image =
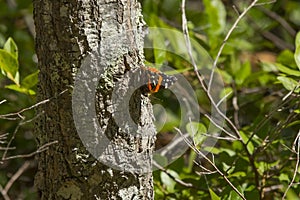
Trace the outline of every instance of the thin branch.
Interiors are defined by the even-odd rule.
[[[8,192],[11,187],[13,184],[23,173],[30,165],[30,161],[25,161],[23,165],[18,169],[18,171],[14,174],[6,185],[4,189],[4,190]]]
[[[201,76],[198,71],[197,65],[193,57],[192,53],[191,44],[190,40],[187,26],[187,22],[185,12],[185,0],[183,0],[182,3],[181,7],[182,11],[182,28],[188,51],[189,56],[191,60],[193,66],[194,72],[196,75],[202,87],[209,99],[212,104],[218,113],[234,130],[234,132],[239,139],[241,139],[242,138],[238,130],[232,122],[219,108],[215,102],[213,98],[210,93],[209,87],[207,88],[204,82],[204,80]],[[222,49],[220,49],[219,54],[221,54],[222,50],[223,49],[225,44],[223,46],[222,44]],[[213,71],[210,73],[213,74],[216,67],[213,66]],[[211,75],[210,83],[212,81],[213,75]],[[228,36],[231,35],[232,30]],[[217,57],[218,58],[220,55]]]
[[[262,6],[270,4],[276,3],[277,0],[271,0],[267,2],[258,3],[254,6]]]
[[[16,128],[15,129],[13,134],[8,143],[4,152],[2,156],[2,159],[3,161],[6,156],[8,149],[9,151],[11,147],[10,146],[16,135],[18,131],[21,126],[31,122],[39,117],[44,113],[42,112],[32,118],[28,120],[25,121],[25,120],[20,121]]]
[[[158,169],[162,171],[168,175],[170,177],[176,182],[181,185],[187,187],[192,188],[195,186],[191,183],[188,183],[181,180],[175,177],[170,173],[163,167],[157,163],[158,162],[153,161],[153,165],[158,168]]]
[[[296,30],[294,30],[292,26],[290,26],[288,22],[282,17],[276,13],[269,10],[263,7],[258,7],[258,9],[267,15],[271,18],[277,21],[290,35],[294,37],[296,34],[297,33]]]
[[[7,193],[3,191],[5,190],[3,188],[0,184],[0,191],[4,199],[5,200],[11,200]]]
[[[217,173],[217,171],[212,171],[208,169],[203,166],[198,162],[194,160],[193,162],[202,169],[204,170],[204,172],[200,172],[196,171],[197,174],[200,175],[207,175]]]
[[[206,156],[200,151],[192,144],[190,142],[183,134],[178,128],[175,128],[182,137],[184,137],[184,139],[187,144],[200,156],[204,158],[217,172],[220,176],[221,175],[224,179],[237,194],[244,200],[246,200],[246,199],[243,195],[231,182],[219,168]]]
[[[15,129],[12,136],[9,141],[4,152],[2,156],[2,159],[3,161],[6,156],[11,144],[15,137],[20,127],[20,122]]]
[[[54,141],[47,143],[38,148],[37,150],[33,152],[28,154],[18,155],[2,158],[2,162],[3,161],[19,158],[26,158],[31,157],[37,154],[49,149],[49,145],[50,146],[54,144],[58,143],[58,141]]]
[[[21,110],[17,112],[11,113],[0,115],[0,119],[14,120],[21,119],[25,119],[25,117],[21,115],[22,113],[26,111],[31,110],[39,106],[47,103],[51,101],[53,99],[58,97],[55,96],[50,98],[49,98],[39,102],[29,107],[22,109]],[[57,95],[58,96],[62,95],[63,94],[67,91],[69,90],[67,89],[64,90]],[[15,118],[10,118],[13,117]]]
[[[299,131],[296,138],[295,139],[293,146],[293,150],[296,151],[296,163],[294,173],[291,181],[284,193],[283,198],[282,196],[282,200],[284,200],[286,196],[289,189],[290,189],[294,182],[298,171],[299,166],[300,154],[300,129]],[[297,143],[297,150],[295,150],[296,145]]]
[[[8,100],[5,99],[1,101],[0,100],[0,105],[6,102]]]
[[[212,138],[220,140],[234,141],[238,140],[237,139],[230,137],[223,137],[217,136],[206,134],[201,134],[201,135]]]
[[[1,192],[2,196],[6,199],[4,200],[8,200],[10,199],[7,194],[8,194],[9,189],[10,189],[13,184],[23,173],[30,165],[30,162],[29,161],[25,161],[25,162],[18,170],[10,179],[3,190],[1,187]]]
[[[225,37],[221,46],[218,52],[213,64],[211,73],[208,86],[208,91],[212,90],[211,89],[213,79],[215,71],[216,67],[217,69],[217,64],[220,57],[227,42],[232,33],[237,26],[238,24],[241,20],[247,13],[252,7],[256,6],[256,5],[259,0],[254,0],[238,17],[237,19],[232,26]]]
[[[235,136],[225,129],[215,122],[209,115],[205,114],[203,115],[207,118],[218,128],[231,137],[236,140],[241,140]]]
[[[8,133],[3,133],[5,134],[1,134],[0,137],[0,143],[3,144],[7,142],[4,140],[6,140],[8,135],[10,134]]]
[[[229,96],[233,93],[231,92],[227,93],[226,96],[225,94],[223,98],[222,96],[222,98],[216,105],[217,107],[221,106],[219,105],[226,100],[228,96]]]

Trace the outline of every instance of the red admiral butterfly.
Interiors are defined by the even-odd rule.
[[[147,81],[147,93],[154,93],[158,92],[161,88],[165,89],[169,87],[174,84],[177,80],[176,76],[168,75],[162,72],[155,68],[147,67],[141,67],[140,74],[141,76],[145,76],[142,79]]]

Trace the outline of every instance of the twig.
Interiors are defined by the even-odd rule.
[[[39,106],[47,103],[53,99],[58,97],[55,96],[50,98],[49,98],[39,102],[29,107],[22,109],[21,110],[17,112],[11,113],[0,115],[0,119],[14,120],[21,119],[19,118],[24,119],[24,116],[20,115],[24,112],[35,108]],[[67,89],[64,90],[57,95],[58,96],[59,96],[66,92],[67,91],[69,90]],[[18,117],[11,118],[9,118],[13,116],[17,116]]]
[[[204,82],[204,80],[199,73],[197,67],[197,65],[192,55],[191,43],[190,40],[187,26],[187,22],[185,12],[185,0],[183,0],[182,3],[181,7],[182,11],[182,28],[188,51],[189,56],[191,60],[194,70],[194,72],[196,75],[202,87],[209,99],[212,104],[218,113],[234,130],[234,132],[239,139],[241,139],[242,138],[238,130],[232,122],[219,108],[215,102],[213,98],[210,93],[209,87],[207,88]],[[221,54],[222,50],[223,49],[225,44],[223,46],[222,44],[222,49],[220,49],[219,54]],[[213,71],[210,73],[213,74],[216,67],[213,66]],[[210,85],[213,77],[211,74]],[[232,31],[231,31],[229,35],[227,36],[229,37]],[[218,58],[220,55],[216,58],[218,59]]]
[[[181,180],[175,177],[170,173],[163,167],[157,163],[158,162],[153,161],[153,165],[158,168],[158,169],[162,171],[168,175],[170,177],[176,182],[183,186],[191,188],[194,187],[192,183],[188,183]]]
[[[10,146],[16,135],[20,127],[21,126],[25,124],[29,123],[41,116],[44,113],[42,112],[32,118],[28,120],[24,121],[25,120],[20,121],[16,128],[15,129],[13,134],[8,143],[6,147],[6,149],[3,154],[2,157],[2,159],[3,161],[6,156],[7,152],[10,148]]]
[[[230,137],[223,137],[217,136],[206,134],[201,134],[201,135],[212,138],[220,140],[234,141],[238,140],[237,139]]]
[[[216,105],[218,108],[220,104],[226,100],[228,96],[230,96],[232,92],[227,93],[229,94],[224,95],[224,97],[222,97],[222,98]]]
[[[200,156],[204,158],[217,172],[218,174],[224,178],[224,179],[237,194],[244,200],[246,200],[246,199],[240,192],[230,181],[220,169],[206,156],[200,151],[192,144],[190,142],[183,134],[178,128],[175,128],[182,137],[184,137],[184,139],[187,144]]]
[[[254,6],[262,6],[274,3],[278,0],[271,0],[267,2],[258,3]]]
[[[0,184],[0,191],[4,199],[5,200],[10,200],[9,196],[7,195],[9,194],[2,192],[4,191],[2,186]]]
[[[194,160],[193,162],[197,165],[206,172],[200,172],[196,171],[197,174],[200,175],[213,174],[218,172],[216,171],[212,171],[204,167],[198,162]]]
[[[48,143],[47,143],[38,148],[37,150],[33,152],[28,154],[18,155],[2,158],[2,162],[3,161],[19,158],[26,158],[31,157],[46,150],[48,150],[48,147],[54,144],[58,143],[58,141],[53,141]]]
[[[2,156],[2,160],[4,160],[4,158],[5,158],[9,148],[10,148],[10,146],[16,135],[16,134],[18,131],[20,127],[20,122],[15,129],[12,136],[9,141],[4,152]]]
[[[25,161],[25,162],[11,178],[6,185],[4,189],[0,188],[1,189],[1,193],[5,200],[9,200],[10,199],[8,195],[7,195],[9,190],[13,184],[22,174],[30,165],[30,162],[29,161]]]
[[[271,18],[277,21],[290,35],[294,37],[296,34],[297,33],[296,30],[293,29],[285,19],[276,13],[269,10],[263,7],[258,7],[258,9],[267,15]]]
[[[5,134],[1,134],[0,137],[0,143],[3,144],[7,142],[4,140],[6,140],[8,135],[10,134],[8,133],[3,133]]]
[[[289,189],[290,189],[294,182],[298,171],[300,156],[300,129],[296,137],[293,145],[293,149],[296,153],[296,163],[294,173],[291,181],[284,193],[283,198],[282,196],[282,200],[284,200],[286,196]],[[297,150],[295,150],[295,147],[297,143]]]
[[[167,153],[172,152],[173,152],[174,149],[177,149],[181,142],[183,142],[183,141],[182,137],[177,137],[179,138],[174,138],[176,139],[172,141],[172,143],[164,147],[164,148],[160,153],[161,156],[166,156]],[[189,136],[189,134],[186,134],[186,136]]]
[[[272,42],[279,48],[282,50],[288,49],[290,50],[294,50],[294,46],[293,45],[288,43],[282,39],[280,38],[276,35],[268,31],[262,31],[261,33],[263,37],[264,37]],[[255,23],[254,21],[253,23],[256,27],[256,29],[260,29],[260,27],[258,27]]]
[[[210,120],[216,127],[220,129],[225,133],[231,137],[237,140],[241,140],[235,136],[221,126],[214,121],[209,115],[205,114],[203,115]]]
[[[0,105],[6,102],[8,100],[5,99],[1,101],[0,104]]]
[[[259,0],[254,0],[238,17],[237,19],[232,26],[225,37],[221,46],[218,52],[213,64],[211,73],[208,86],[208,91],[210,91],[211,90],[212,82],[214,75],[215,70],[217,66],[218,61],[228,40],[234,30],[237,26],[238,24],[241,20],[252,7],[256,6],[256,5]]]

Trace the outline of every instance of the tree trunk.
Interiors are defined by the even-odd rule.
[[[140,5],[136,0],[80,0],[76,1],[68,0],[34,0],[34,17],[36,28],[36,50],[38,58],[38,66],[40,70],[37,102],[50,98],[49,103],[36,110],[40,115],[36,128],[36,137],[39,146],[54,141],[59,141],[47,150],[38,155],[38,170],[35,181],[41,199],[73,199],[153,199],[153,191],[151,167],[151,163],[155,132],[152,121],[152,109],[148,98],[137,90],[128,98],[128,93],[133,79],[125,73],[134,68],[143,65],[143,32],[144,25],[141,14]]]

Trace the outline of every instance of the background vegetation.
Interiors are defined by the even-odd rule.
[[[212,153],[207,158],[214,161],[213,165],[203,158],[199,158],[197,142],[191,145],[191,149],[184,155],[165,169],[154,172],[156,199],[242,199],[233,188],[240,192],[246,199],[299,199],[300,192],[299,161],[300,109],[299,105],[300,49],[300,36],[296,37],[300,27],[300,2],[296,0],[279,0],[275,1],[260,1],[241,19],[228,39],[218,60],[218,64],[225,86],[227,109],[227,116],[238,130],[239,140],[219,140]],[[36,104],[35,97],[37,78],[36,58],[34,52],[34,28],[32,20],[32,3],[28,0],[9,0],[0,2],[0,66],[2,71],[0,78],[0,191],[8,191],[8,196],[12,199],[37,199],[32,183],[36,166],[32,156],[37,148],[32,134],[35,114],[31,106]],[[252,1],[226,0],[188,0],[185,8],[189,37],[195,40],[207,50],[212,58],[216,58],[228,32],[244,10],[249,6]],[[181,0],[141,0],[145,20],[148,26],[161,27],[182,31]],[[155,50],[144,52],[148,62],[163,64],[174,67],[190,81],[195,90],[204,113],[209,113],[210,103],[193,70],[193,66],[175,55],[165,53],[161,54]],[[176,132],[174,128],[179,122],[180,117],[175,107],[167,107],[174,101],[167,91],[151,96],[154,102],[159,102],[172,111],[168,121],[158,135],[157,148],[166,145]],[[193,125],[204,130],[210,122],[203,116],[202,123]],[[170,39],[168,34],[154,40]],[[234,133],[234,128],[229,126],[228,131]],[[10,157],[20,155],[19,158]],[[223,176],[218,171],[222,172]]]

